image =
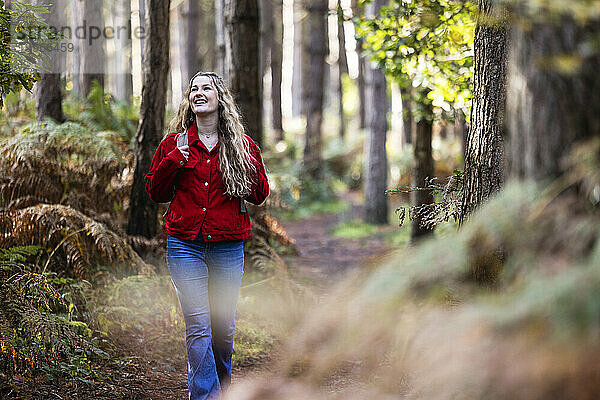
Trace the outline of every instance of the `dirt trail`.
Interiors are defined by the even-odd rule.
[[[354,219],[360,219],[362,215],[362,206],[358,205],[351,194],[345,197],[351,204],[347,211],[337,214],[322,214],[298,221],[287,221],[281,222],[290,237],[294,238],[300,255],[296,257],[288,257],[286,261],[290,272],[294,278],[302,280],[308,279],[311,284],[324,288],[339,281],[345,274],[376,262],[383,258],[393,247],[384,240],[384,234],[394,229],[393,225],[384,227],[376,233],[365,238],[353,239],[334,237],[330,234],[332,230],[338,223]]]

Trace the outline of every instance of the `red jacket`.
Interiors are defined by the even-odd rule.
[[[156,150],[150,169],[146,176],[146,189],[151,199],[157,203],[172,202],[165,215],[166,229],[167,233],[180,239],[194,240],[201,231],[204,241],[240,240],[249,237],[251,232],[250,220],[247,212],[242,212],[239,198],[231,198],[224,194],[224,187],[219,168],[219,143],[209,152],[198,137],[196,125],[194,124],[188,129],[188,136],[190,156],[187,162],[177,147],[175,133],[167,135]],[[253,185],[251,193],[245,200],[258,205],[262,203],[269,193],[268,181],[259,149],[250,138],[246,136],[251,152],[256,160],[257,182]]]

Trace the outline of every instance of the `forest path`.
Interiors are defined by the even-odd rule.
[[[351,273],[381,263],[386,256],[397,247],[385,240],[388,234],[398,230],[397,224],[390,224],[379,227],[370,235],[359,238],[347,238],[334,235],[334,229],[345,222],[352,222],[362,219],[363,208],[359,193],[343,193],[340,198],[349,204],[346,210],[338,213],[319,213],[306,218],[295,220],[280,220],[280,224],[294,241],[299,254],[295,256],[286,256],[284,259],[290,278],[319,298],[327,297],[333,287]],[[247,363],[243,365],[234,365],[233,382],[239,381],[250,375],[260,375],[268,372],[271,367],[275,365],[278,355],[275,348],[273,353],[259,357],[256,363]]]
[[[396,228],[392,226],[386,225],[367,237],[357,238],[345,238],[332,235],[332,230],[339,224],[344,222],[362,219],[363,207],[360,203],[360,199],[357,193],[350,192],[345,194],[340,198],[349,203],[348,209],[340,213],[326,213],[314,215],[306,219],[280,222],[290,237],[294,239],[300,256],[288,257],[285,260],[292,278],[326,291],[328,287],[340,281],[348,273],[380,261],[387,253],[393,249],[392,245],[386,242],[385,235]]]

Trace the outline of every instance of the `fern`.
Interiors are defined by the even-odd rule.
[[[93,132],[75,123],[57,124],[51,121],[30,123],[24,126],[19,133],[5,141],[0,147],[0,208],[11,209],[25,207],[40,203],[67,204],[89,215],[105,213],[114,213],[115,206],[123,202],[127,192],[124,188],[121,177],[124,168],[132,162],[131,157],[124,156],[126,147],[113,132]]]
[[[89,347],[88,340],[74,329],[71,322],[60,315],[68,314],[69,308],[63,297],[48,280],[49,274],[35,273],[32,265],[43,249],[38,246],[23,246],[0,250],[0,366],[9,376],[15,373],[26,374],[33,373],[45,365],[54,364],[71,356],[76,348]]]
[[[88,279],[92,272],[92,267],[96,265],[112,265],[115,272],[131,273],[150,272],[152,268],[146,264],[125,240],[102,224],[86,216],[80,212],[70,207],[61,205],[39,205],[19,210],[12,210],[0,212],[0,246],[4,248],[34,244],[38,244],[48,251],[49,258],[46,265],[50,270]]]

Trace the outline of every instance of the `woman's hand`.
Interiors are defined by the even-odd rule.
[[[186,144],[186,145],[179,146],[177,147],[184,157],[186,161],[189,159],[189,145]]]

